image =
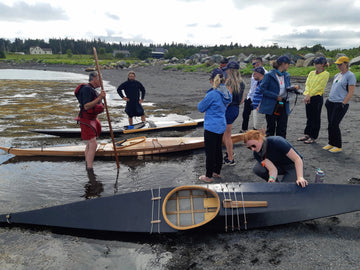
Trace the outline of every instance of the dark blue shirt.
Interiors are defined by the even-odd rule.
[[[122,92],[122,90],[124,90],[126,97],[130,99],[130,102],[135,103],[136,103],[140,100],[139,99],[142,99],[143,100],[145,96],[145,89],[144,87],[139,81],[135,80],[128,80],[123,83],[117,88],[117,91],[121,98],[125,97],[124,96]],[[140,97],[140,91],[141,93],[141,98]]]
[[[254,156],[257,161],[261,162],[266,159],[268,159],[277,167],[281,167],[282,165],[286,165],[293,164],[294,162],[286,156],[290,150],[290,149],[294,149],[295,152],[302,158],[302,157],[296,150],[287,140],[280,136],[271,136],[266,138],[267,142],[267,146],[266,151],[263,157],[261,157],[258,153],[254,151]]]

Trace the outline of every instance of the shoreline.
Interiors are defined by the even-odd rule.
[[[239,269],[298,269],[301,263],[301,269],[332,269],[340,270],[355,269],[360,255],[360,211],[338,216],[259,229],[231,233],[207,234],[181,234],[174,237],[161,236],[161,242],[149,245],[143,244],[142,248],[149,250],[159,261],[166,254],[171,258],[166,265],[167,269]],[[325,183],[336,184],[360,184],[359,180],[349,181],[353,179],[359,179],[359,170],[356,165],[360,163],[358,125],[360,118],[360,101],[357,94],[350,102],[350,108],[341,124],[343,140],[343,152],[334,154],[321,149],[327,142],[327,119],[325,105],[322,111],[322,125],[317,143],[309,145],[296,141],[303,133],[305,125],[305,107],[300,98],[289,117],[287,139],[304,156],[304,177],[310,182],[314,182],[316,168],[321,168],[325,173]],[[20,240],[1,243],[8,251],[9,256],[18,257],[26,263],[38,248],[48,250],[49,245],[58,244],[58,249],[50,250],[50,254],[65,259],[65,265],[71,268],[85,262],[84,258],[98,258],[108,265],[115,259],[121,260],[118,255],[123,249],[123,239],[115,239],[110,241],[87,238],[78,238],[74,240],[70,236],[54,235],[48,232],[1,228],[0,233],[6,237]],[[144,84],[147,92],[144,100],[158,104],[169,109],[180,108],[184,114],[194,118],[203,118],[204,114],[199,113],[196,106],[210,87],[208,74],[204,72],[185,72],[174,70],[163,70],[161,66],[146,66],[134,68],[138,80]],[[205,153],[202,151],[190,152],[191,159],[184,161],[180,158],[177,163],[159,173],[167,183],[186,184],[204,184],[197,179],[205,170]],[[224,166],[221,172],[222,178],[218,181],[223,184],[229,183],[258,182],[264,181],[255,176],[252,171],[255,162],[251,152],[240,143],[234,147],[236,166]],[[146,184],[158,185],[162,184],[157,178],[154,166],[166,163],[160,159],[159,164],[155,164],[152,160],[140,162],[141,166],[133,165],[129,171],[126,164],[122,165],[125,172],[142,178]],[[4,65],[0,61],[0,68],[32,69],[71,72],[85,74],[86,66],[30,64]],[[110,82],[115,87],[127,78],[128,69],[120,70],[102,70],[103,79]],[[97,172],[112,174],[107,162],[96,162]],[[241,128],[243,105],[240,105],[240,114],[233,126],[233,133],[237,133]],[[300,88],[304,89],[305,78],[292,77],[292,83],[300,83]],[[196,128],[188,136],[203,136],[203,128]],[[43,252],[37,258],[39,268],[49,253]],[[250,84],[250,77],[244,76],[247,94]],[[80,260],[69,260],[74,252],[79,256]],[[330,81],[326,89],[326,96],[332,86]],[[137,186],[137,182],[130,178],[126,180]],[[60,260],[57,265],[64,265],[64,260]],[[14,261],[14,265],[26,265]],[[252,118],[251,114],[249,128],[251,128]],[[165,131],[159,136],[167,136]],[[83,160],[78,162],[83,167]],[[176,169],[175,173],[169,169]]]

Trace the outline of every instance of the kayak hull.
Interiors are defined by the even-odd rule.
[[[0,215],[0,223],[35,225],[65,228],[114,232],[155,233],[170,233],[195,230],[208,231],[228,231],[252,229],[296,222],[331,216],[360,210],[360,185],[310,184],[306,188],[302,188],[293,183],[231,183],[229,184],[215,184],[191,186],[183,186],[175,188],[154,189],[123,194],[77,202],[41,209],[3,215]]]
[[[118,156],[137,156],[152,155],[176,152],[198,149],[204,147],[204,137],[161,137],[155,138],[137,137],[125,141],[120,145],[116,143],[116,151]],[[29,148],[25,149],[19,148],[0,147],[0,149],[8,153],[18,156],[44,156],[67,157],[83,157],[86,145],[76,145],[74,146],[63,146],[45,147]],[[96,157],[110,157],[115,155],[112,143],[102,144],[98,144],[96,153]],[[243,141],[244,133],[232,134],[233,143],[237,143]]]
[[[118,128],[112,128],[113,134],[115,136],[120,136],[124,134],[136,133],[140,133],[160,131],[167,131],[171,130],[178,131],[190,129],[195,128],[202,125],[204,121],[203,119],[195,119],[197,120],[174,121],[162,122],[158,122],[148,121],[145,123],[142,122],[134,124],[130,129],[129,125]],[[81,132],[80,128],[56,128],[54,129],[34,129],[29,131],[33,132],[66,138],[81,138]],[[109,128],[103,128],[100,137],[110,137],[111,135]]]

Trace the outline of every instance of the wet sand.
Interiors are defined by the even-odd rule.
[[[1,234],[11,235],[18,232],[13,230],[2,230],[0,234],[0,265],[5,265],[5,269],[12,269],[7,262],[18,260],[19,269],[53,269],[54,265],[59,269],[127,269],[118,264],[127,258],[115,258],[120,249],[126,249],[130,254],[133,249],[141,254],[136,269],[150,269],[149,264],[154,269],[342,269],[357,269],[360,259],[360,212],[333,217],[262,229],[234,233],[206,234],[181,234],[169,237],[165,236],[156,237],[152,240],[134,240],[128,239],[124,242],[73,237],[65,235],[54,235],[49,232],[40,233],[22,229],[23,243],[5,243],[1,241]],[[349,110],[342,122],[341,127],[343,139],[343,152],[334,154],[321,149],[327,142],[327,123],[325,106],[322,112],[322,126],[317,144],[307,145],[295,139],[302,135],[306,120],[304,104],[299,99],[289,118],[287,138],[304,157],[306,179],[313,183],[316,167],[324,170],[326,183],[347,184],[360,184],[359,166],[360,162],[360,143],[358,125],[360,119],[359,90],[357,85],[355,95],[351,100]],[[209,86],[208,75],[202,72],[188,73],[175,70],[163,70],[162,66],[134,68],[138,80],[143,83],[147,91],[145,101],[156,103],[193,118],[204,117],[196,110],[196,105],[204,96]],[[263,181],[252,173],[254,162],[250,151],[241,145],[234,148],[237,165],[230,167],[223,167],[221,182],[258,182]],[[9,66],[1,63],[0,68],[30,68],[81,73],[86,74],[83,66],[53,66],[35,65]],[[102,70],[103,80],[109,81],[113,86],[117,86],[127,78],[128,70]],[[205,156],[200,154],[196,162],[196,169],[189,180],[189,184],[200,183],[197,177],[205,172]],[[51,257],[44,255],[46,249],[52,249],[52,256],[66,259],[55,261],[55,265],[50,263]],[[292,84],[299,84],[303,90],[305,78],[292,78]],[[234,123],[233,131],[238,132],[241,126],[242,115]],[[198,127],[189,136],[202,136],[204,129]],[[38,234],[40,246],[30,240],[33,233]],[[250,77],[245,77],[247,93],[250,83]],[[331,81],[324,92],[326,98],[330,90]],[[21,244],[25,247],[21,252],[16,247]],[[97,258],[89,257],[88,251]],[[95,263],[86,264],[86,259]],[[25,261],[30,261],[27,268]],[[45,244],[48,238],[50,245]],[[187,165],[179,163],[179,167]]]

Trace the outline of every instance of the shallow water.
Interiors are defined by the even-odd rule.
[[[186,183],[193,173],[191,169],[194,157],[186,153],[182,154],[147,157],[141,157],[119,158],[121,166],[118,170],[114,159],[98,160],[94,164],[95,178],[88,175],[85,169],[85,164],[83,158],[66,159],[50,158],[25,158],[15,157],[0,150],[0,213],[7,213],[35,209],[121,193],[160,187],[175,186]],[[29,71],[7,70],[6,72],[20,73],[0,79],[0,133],[0,145],[26,148],[42,145],[59,145],[84,143],[79,139],[65,139],[34,133],[28,129],[43,128],[72,127],[78,126],[74,120],[78,112],[78,104],[73,92],[76,86],[87,78],[82,75],[57,72],[52,81],[46,71]],[[115,248],[118,257],[115,262],[128,261],[126,269],[145,269],[154,257],[153,250],[145,245],[134,245],[131,249],[126,246],[131,244],[123,244],[127,247]],[[124,114],[124,102],[118,97],[115,87],[105,82],[104,86],[107,92],[107,102],[112,119],[116,119],[115,125],[125,125],[128,119]],[[145,102],[144,107],[152,120],[189,119],[185,116],[170,113],[167,117],[160,117],[167,112],[155,104]],[[40,232],[33,234],[25,233],[27,241],[39,241],[43,246],[46,242],[42,237],[50,237],[52,245],[62,245],[68,241],[65,235],[63,241],[54,240],[52,236]],[[10,240],[15,243],[24,237],[23,232],[13,229],[9,231],[0,231],[2,241],[6,242]],[[18,247],[27,253],[32,245],[28,242],[28,246]],[[106,127],[106,117],[104,113],[99,119]],[[50,250],[51,256],[55,256],[59,250]],[[9,269],[18,264],[12,264],[13,260],[9,260]],[[179,162],[183,162],[188,165],[184,167],[178,166]],[[79,265],[86,265],[85,261],[80,260]],[[0,69],[0,73],[4,77],[4,71]],[[0,254],[0,262],[5,258]],[[110,142],[110,138],[101,140]],[[176,131],[173,136],[180,135]],[[43,78],[41,73],[47,73]],[[97,254],[96,249],[92,254]]]

